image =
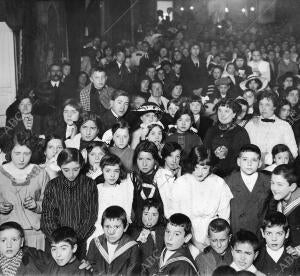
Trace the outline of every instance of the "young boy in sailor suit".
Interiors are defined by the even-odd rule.
[[[110,206],[103,212],[101,224],[104,230],[104,234],[93,239],[89,247],[87,258],[91,265],[92,265],[94,274],[99,275],[140,275],[140,256],[137,243],[124,233],[126,232],[128,226],[126,213],[124,209],[118,206]]]
[[[191,222],[189,218],[184,214],[176,213],[171,216],[168,221],[165,231],[164,239],[166,248],[165,246],[156,265],[156,270],[154,274],[159,275],[186,275],[198,275],[197,267],[187,245],[192,238],[191,227]]]

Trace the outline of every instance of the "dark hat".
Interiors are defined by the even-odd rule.
[[[285,73],[278,78],[278,84],[282,84],[285,80],[287,78],[292,78],[294,83],[294,85],[297,80],[298,82],[298,78],[291,72],[287,72]]]
[[[222,85],[230,85],[231,81],[228,77],[223,77],[215,81],[215,85],[217,86]]]

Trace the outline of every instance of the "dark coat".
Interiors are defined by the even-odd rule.
[[[250,192],[243,181],[242,177],[240,172],[235,172],[225,179],[225,180],[231,191],[233,195],[233,198],[230,203],[230,207],[231,213],[230,218],[230,222],[233,234],[242,229],[248,230],[256,234],[258,234],[262,223],[265,205],[265,203],[268,197],[270,189],[270,178],[266,175],[258,172],[258,177],[253,189],[252,192]]]
[[[132,240],[129,236],[125,235],[120,240],[115,252],[115,257],[109,264],[108,256],[107,241],[104,234],[100,236],[95,238],[91,241],[87,255],[87,259],[91,264],[93,268],[93,273],[96,275],[135,275],[140,275],[140,258],[139,249],[137,243]]]

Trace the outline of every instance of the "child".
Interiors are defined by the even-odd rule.
[[[163,209],[161,203],[157,201],[151,199],[147,199],[144,203],[142,209],[142,216],[141,220],[137,222],[136,226],[131,230],[131,236],[138,242],[141,254],[142,263],[146,263],[148,258],[154,255],[159,256],[164,248],[164,222]],[[144,269],[143,273],[148,274],[151,268],[143,267]]]
[[[281,144],[277,144],[279,145],[274,146],[272,150],[272,155],[274,163],[271,165],[264,168],[264,171],[270,172],[270,173],[274,170],[276,166],[283,164],[287,164],[292,163],[293,159],[292,153],[291,152],[287,145]]]
[[[202,138],[200,139],[204,139],[206,133],[209,127],[210,128],[212,126],[213,122],[213,120],[205,116],[202,116],[203,110],[203,106],[201,98],[200,98],[196,96],[192,97],[189,103],[189,106],[192,113],[193,113],[194,119],[193,127],[197,129],[197,134]]]
[[[200,276],[208,276],[212,275],[214,270],[218,267],[226,265],[230,265],[232,262],[232,257],[229,245],[231,237],[231,231],[229,223],[225,220],[221,218],[217,218],[212,220],[208,226],[208,236],[210,245],[204,249],[204,252],[199,254],[195,260],[197,264],[199,271]]]
[[[132,207],[133,197],[133,185],[124,168],[119,157],[112,154],[108,154],[101,159],[100,166],[103,173],[104,182],[97,185],[98,191],[98,218],[95,224],[96,229],[92,236],[91,236],[90,240],[94,237],[96,237],[104,233],[101,224],[102,215],[106,208],[113,205],[117,205],[122,207],[126,211],[127,217],[127,221],[130,221]]]
[[[182,158],[185,159],[191,150],[194,146],[202,145],[202,141],[200,137],[196,134],[191,132],[190,129],[194,121],[194,118],[192,113],[188,107],[184,107],[186,108],[182,108],[177,111],[174,118],[176,122],[177,128],[177,132],[166,138],[166,142],[177,142],[181,147],[183,151],[182,154]]]
[[[87,161],[84,168],[84,171],[88,177],[89,177],[96,181],[97,184],[103,182],[103,180],[102,171],[100,167],[100,163],[104,155],[110,154],[107,146],[106,143],[99,141],[93,141],[88,145],[86,149],[87,157]]]
[[[281,212],[287,217],[288,223],[290,227],[290,237],[291,245],[293,250],[288,252],[290,253],[299,255],[300,236],[299,226],[300,208],[300,190],[297,185],[297,177],[294,169],[292,165],[287,164],[283,164],[276,167],[273,172],[271,176],[271,190],[273,194],[275,200],[278,202],[277,209]]]
[[[273,212],[266,215],[263,222],[261,229],[262,235],[266,242],[266,246],[261,249],[258,257],[255,262],[255,265],[259,270],[267,275],[296,275],[296,259],[293,260],[287,252],[285,247],[285,243],[289,235],[289,230],[288,223],[286,217],[282,213],[278,212]],[[286,265],[286,259],[290,259],[294,261],[287,263]]]
[[[160,256],[160,258],[157,262],[157,272],[156,270],[157,275],[199,275],[193,258],[187,246],[192,237],[191,231],[192,227],[190,219],[185,215],[180,213],[176,213],[171,216],[168,221],[165,231],[164,239],[165,243],[165,247]],[[146,262],[143,266],[147,266]]]
[[[163,113],[161,120],[161,121],[165,128],[170,128],[174,126],[176,122],[174,119],[174,117],[176,113],[179,108],[180,104],[181,101],[177,99],[173,99],[169,101],[167,105],[167,113]]]
[[[77,149],[71,148],[66,148],[60,152],[57,159],[57,163],[62,172],[59,176],[49,181],[45,189],[42,205],[41,228],[46,237],[46,245],[50,246],[49,242],[52,232],[60,226],[68,226],[75,230],[78,236],[78,249],[81,254],[80,256],[85,256],[85,245],[86,241],[94,231],[94,226],[97,218],[98,204],[98,193],[96,183],[90,178],[80,172],[84,164],[84,160],[81,154]],[[46,247],[46,251],[51,248]]]
[[[232,242],[231,253],[232,251],[233,262],[231,263],[231,267],[238,271],[244,270],[249,271],[255,274],[256,276],[263,275],[253,264],[254,261],[258,255],[259,243],[258,239],[255,234],[249,231],[243,230],[239,230],[234,236]]]
[[[246,144],[241,148],[237,163],[240,169],[240,172],[234,172],[225,180],[231,190],[233,197],[231,201],[231,225],[233,233],[235,233],[240,229],[245,229],[253,232],[254,233],[258,233],[262,221],[261,216],[263,213],[265,207],[264,203],[269,194],[270,186],[270,181],[268,176],[257,171],[261,165],[261,154],[260,150],[256,145],[250,144]]]
[[[134,151],[129,147],[130,137],[130,132],[128,123],[125,121],[121,120],[112,127],[113,142],[113,146],[109,148],[111,153],[116,155],[121,159],[122,163],[127,170],[130,171],[132,170],[133,161],[133,157]]]
[[[145,137],[146,139],[147,140],[153,142],[157,147],[159,152],[161,152],[165,138],[165,134],[163,125],[159,122],[153,122],[147,126],[148,128],[148,132]]]
[[[103,213],[101,221],[101,224],[104,231],[104,234],[94,238],[91,243],[88,251],[87,258],[93,268],[93,272],[98,275],[139,275],[140,271],[140,262],[138,244],[125,234],[128,226],[127,219],[127,215],[124,209],[118,206],[109,206]]]
[[[51,253],[53,260],[47,268],[45,272],[46,275],[91,275],[91,273],[85,270],[80,270],[79,267],[81,263],[76,257],[76,253],[78,246],[77,234],[72,228],[64,226],[64,227],[59,228],[54,231],[51,236]]]

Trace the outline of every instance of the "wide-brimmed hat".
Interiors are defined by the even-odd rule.
[[[286,78],[292,78],[293,80],[294,86],[296,82],[300,80],[298,79],[297,75],[294,75],[293,72],[287,72],[285,73],[278,78],[278,84],[283,84],[283,82],[284,82]]]
[[[146,114],[147,113],[151,112],[159,114],[162,114],[163,112],[163,111],[159,106],[154,103],[144,103],[144,104],[140,106],[137,110],[134,110],[137,114],[142,115]]]
[[[249,89],[249,83],[253,80],[255,80],[259,85],[257,91],[260,91],[266,88],[268,84],[268,80],[262,77],[257,76],[253,74],[247,77],[247,79],[240,83],[240,88],[243,90]]]

